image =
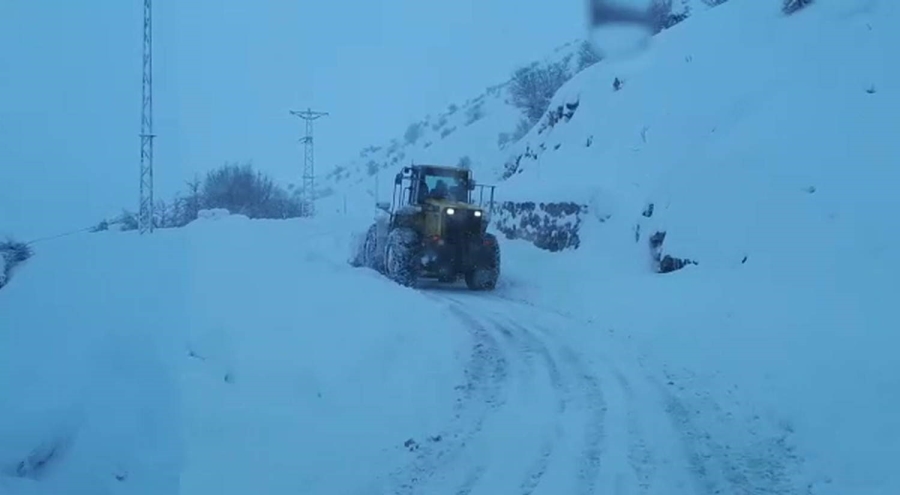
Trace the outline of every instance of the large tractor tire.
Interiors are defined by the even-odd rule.
[[[402,227],[392,230],[387,236],[384,259],[387,276],[401,285],[409,287],[416,287],[420,276],[422,265],[421,266],[422,246],[418,234],[411,229]]]
[[[488,242],[489,248],[489,256],[485,263],[478,266],[465,274],[465,281],[468,289],[477,291],[494,290],[499,279],[501,258],[499,245],[495,236],[489,233],[483,235]]]
[[[368,267],[381,273],[385,272],[384,255],[384,250],[379,248],[377,236],[377,225],[373,224],[368,230],[365,237],[362,248],[362,258],[364,266]]]

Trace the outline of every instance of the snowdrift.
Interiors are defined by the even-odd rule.
[[[255,221],[218,214],[177,230],[160,230],[143,238],[134,233],[98,233],[44,244],[23,275],[3,291],[0,304],[0,493],[231,493],[348,492],[377,478],[404,450],[403,441],[422,437],[453,410],[451,390],[459,382],[456,349],[465,336],[437,305],[368,271],[353,270],[343,259],[347,229],[304,224],[299,221]]]

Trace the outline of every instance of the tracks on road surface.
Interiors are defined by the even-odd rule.
[[[687,403],[635,363],[622,356],[602,356],[583,352],[564,337],[570,330],[560,325],[581,325],[558,314],[550,315],[532,305],[504,299],[448,292],[422,294],[442,304],[469,330],[471,346],[464,372],[464,383],[456,387],[457,398],[451,420],[425,444],[416,446],[409,461],[389,474],[387,493],[404,495],[442,493],[457,495],[500,494],[612,494],[616,495],[683,494],[801,494],[788,483],[787,468],[793,460],[790,449],[776,439],[750,451],[718,442],[700,422],[695,403]]]

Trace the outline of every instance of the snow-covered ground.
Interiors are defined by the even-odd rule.
[[[211,214],[183,229],[158,231],[149,237],[113,232],[47,241],[0,294],[0,493],[445,493],[462,494],[533,493],[886,495],[900,493],[900,389],[893,282],[900,274],[889,255],[898,238],[891,215],[900,204],[894,191],[900,147],[889,133],[900,107],[897,59],[900,6],[884,1],[818,2],[790,18],[779,14],[780,1],[730,0],[658,35],[638,58],[602,62],[579,74],[558,93],[552,107],[578,101],[573,117],[502,149],[470,158],[486,172],[527,149],[538,150],[502,188],[505,198],[583,202],[591,206],[579,249],[554,254],[502,237],[503,270],[497,291],[482,295],[451,287],[401,288],[369,270],[347,265],[350,236],[366,227],[374,197],[350,187],[324,200],[319,221],[257,221]],[[663,252],[699,263],[668,274],[652,273],[648,239],[664,230]],[[512,113],[496,128],[477,131],[481,137],[508,131]],[[400,161],[378,172],[390,179]]]
[[[28,274],[15,279],[0,299],[3,406],[0,486],[10,493],[403,493],[586,493],[643,487],[651,493],[689,492],[707,487],[786,486],[797,467],[779,441],[789,435],[760,421],[753,431],[736,419],[736,430],[716,418],[694,418],[694,398],[666,384],[667,377],[631,350],[629,341],[606,328],[529,304],[516,284],[542,284],[541,274],[521,269],[522,247],[509,242],[509,282],[495,294],[471,294],[460,288],[403,289],[371,271],[349,267],[345,259],[348,227],[298,221],[252,221],[239,217],[209,217],[178,231],[159,231],[148,240],[131,234],[110,233],[62,241],[29,264]],[[722,427],[730,436],[709,441],[702,434]],[[726,480],[732,471],[742,473],[748,482]],[[760,468],[752,462],[760,457],[770,463]]]
[[[196,493],[343,493],[399,456],[381,451],[436,429],[452,409],[452,389],[462,378],[455,353],[464,344],[465,332],[435,304],[371,274],[355,272],[338,257],[333,235],[292,223],[254,223],[240,217],[212,217],[179,231],[159,231],[147,240],[128,234],[112,233],[79,238],[48,247],[24,275],[6,288],[0,301],[2,419],[0,423],[0,488],[32,485],[46,487],[41,493],[158,493]],[[30,456],[37,457],[32,466],[18,464]]]

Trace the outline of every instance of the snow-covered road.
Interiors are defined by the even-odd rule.
[[[579,321],[500,294],[469,293],[464,290],[433,287],[421,291],[424,296],[446,305],[468,332],[472,351],[465,370],[466,382],[458,387],[452,420],[426,439],[411,439],[409,462],[390,473],[378,493],[526,494],[667,494],[676,493],[785,494],[800,493],[786,476],[796,465],[789,448],[775,439],[760,438],[756,445],[731,445],[728,438],[719,438],[698,419],[721,409],[715,402],[689,403],[672,390],[675,384],[655,377],[632,351]],[[747,428],[731,421],[727,414],[722,414],[714,428]],[[584,346],[592,340],[601,346]],[[585,340],[585,332],[595,336]]]
[[[73,239],[40,250],[0,298],[0,404],[5,412],[0,423],[0,492],[45,494],[65,486],[102,493],[212,493],[462,494],[779,495],[814,493],[797,481],[804,455],[796,452],[795,424],[756,404],[727,378],[713,381],[715,370],[660,358],[684,354],[696,341],[674,350],[666,319],[650,320],[661,310],[677,324],[675,306],[648,307],[624,277],[617,284],[623,294],[604,293],[606,318],[573,303],[565,308],[540,295],[542,287],[557,292],[587,291],[593,280],[557,270],[554,256],[511,241],[504,244],[508,269],[494,293],[471,292],[463,288],[428,284],[417,290],[399,286],[374,271],[346,264],[348,229],[324,223],[258,222],[228,217],[154,235],[150,240],[116,233]],[[66,454],[35,458],[60,439],[60,424],[66,424]],[[165,258],[164,268],[133,265],[131,252]],[[702,300],[680,310],[692,322],[710,318]],[[651,342],[621,323],[629,320],[647,331]],[[553,274],[580,285],[568,287]],[[697,285],[694,296],[712,292]]]

